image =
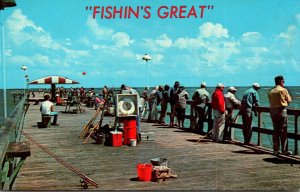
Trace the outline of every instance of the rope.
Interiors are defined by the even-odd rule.
[[[22,133],[25,137],[42,150],[52,157],[60,163],[76,174],[80,176],[84,181],[84,182],[88,183],[97,188],[98,188],[98,184],[93,180],[79,171],[78,169],[72,166],[66,162],[58,156],[53,153],[50,151],[45,147],[40,144],[28,134],[23,131],[22,132]]]

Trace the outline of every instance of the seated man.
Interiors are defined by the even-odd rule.
[[[42,116],[54,116],[53,122],[50,124],[56,126],[60,125],[58,124],[57,123],[58,113],[56,112],[54,112],[54,106],[52,102],[50,100],[50,95],[45,95],[44,97],[44,101],[41,103],[40,108],[40,109]]]

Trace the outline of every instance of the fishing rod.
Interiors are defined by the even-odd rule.
[[[83,143],[86,144],[90,139],[92,135],[96,131],[100,128],[101,128],[104,117],[105,110],[108,105],[110,95],[113,96],[113,89],[110,89],[104,99],[103,108],[101,110],[102,112],[101,113],[99,122],[97,124],[91,128],[92,130],[88,135],[86,138]]]
[[[269,133],[268,135],[267,133],[268,137],[268,138],[270,142],[271,146],[273,146],[273,142],[271,141]],[[262,120],[263,125],[265,129],[267,129],[264,121]]]
[[[22,134],[29,140],[39,148],[52,157],[57,161],[79,176],[82,180],[80,180],[81,184],[82,187],[86,189],[88,188],[88,184],[90,184],[95,187],[97,188],[99,187],[97,183],[95,181],[84,174],[79,170],[76,168],[72,166],[66,162],[58,156],[53,153],[47,149],[47,148],[40,144],[33,138],[27,133],[23,131],[22,130]]]
[[[212,133],[213,129],[211,130],[206,134],[202,137],[200,137],[198,141],[195,143],[197,144],[205,138],[211,133]],[[233,111],[228,115],[227,116],[225,119],[225,123],[229,118],[229,116],[230,118],[233,113]],[[239,111],[234,119],[234,124],[236,122],[240,113],[240,111]]]
[[[285,158],[287,157],[277,154],[279,155],[274,155],[278,157],[284,157],[282,158],[287,159],[291,167],[292,166],[293,168],[293,164],[291,159],[289,158]],[[271,141],[270,136],[271,135],[267,134],[270,142],[273,147],[273,142]],[[264,121],[262,121],[263,123],[264,128],[267,129]]]

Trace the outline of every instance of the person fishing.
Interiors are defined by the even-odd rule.
[[[233,115],[233,110],[235,109],[239,109],[241,105],[241,101],[238,100],[235,95],[237,91],[237,90],[234,86],[230,86],[228,89],[228,92],[224,95],[225,101],[225,108],[227,112],[227,114],[225,118],[225,127],[224,132],[223,141],[227,140],[231,140],[231,129],[229,126],[230,123],[234,122]]]
[[[210,103],[210,95],[206,89],[206,82],[201,82],[200,89],[197,89],[194,93],[192,97],[193,102],[193,106],[195,110],[196,114],[197,121],[196,124],[196,129],[195,127],[196,132],[197,132],[203,135],[205,133],[203,130],[204,126],[205,114],[206,105],[209,101]]]
[[[293,153],[290,151],[288,151],[288,144],[287,133],[288,119],[286,107],[292,102],[291,96],[290,96],[288,91],[284,86],[285,81],[284,80],[283,76],[280,75],[275,77],[275,87],[272,88],[268,93],[268,97],[270,105],[270,114],[272,121],[274,130],[273,139],[273,151],[274,155],[278,155],[279,153],[279,148],[281,143],[281,150],[283,155],[290,155]]]
[[[248,89],[243,96],[241,103],[241,110],[243,125],[243,129],[244,143],[245,145],[249,145],[252,143],[250,143],[252,135],[252,120],[253,116],[252,114],[254,111],[254,115],[257,115],[254,109],[255,106],[259,106],[259,96],[257,91],[260,89],[260,85],[257,83],[253,83],[252,88]]]
[[[212,133],[213,135],[213,141],[217,142],[221,142],[223,141],[223,137],[225,124],[225,117],[226,113],[225,106],[225,101],[223,93],[224,91],[225,85],[221,83],[218,83],[213,94],[212,95],[212,99],[211,103],[213,111],[213,115],[214,117]]]

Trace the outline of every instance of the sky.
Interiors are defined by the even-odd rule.
[[[172,86],[177,79],[183,86],[196,87],[204,80],[208,86],[215,86],[219,81],[228,86],[251,86],[255,81],[264,86],[272,86],[276,75],[284,75],[287,86],[299,86],[300,60],[300,0],[189,0],[94,0],[16,0],[18,6],[11,8],[7,8],[3,11],[5,56],[6,88],[23,88],[25,84],[25,74],[29,76],[29,81],[52,75],[58,75],[70,78],[80,82],[80,87],[101,87],[105,85],[112,87],[118,87],[122,84],[134,87],[143,87],[147,85],[146,79],[148,75],[148,85],[152,86],[168,84]],[[134,10],[141,9],[137,18],[133,15],[129,18],[101,18],[101,13],[97,13],[93,19],[93,10],[95,6],[103,7],[130,7]],[[141,59],[146,53],[151,56],[151,60],[147,62]],[[172,6],[174,14],[164,17],[165,12],[169,13]],[[203,11],[202,19],[200,6],[207,6]],[[21,70],[22,65],[29,67],[26,71]],[[181,15],[175,11],[181,7],[182,11]],[[2,74],[1,83],[0,88],[4,87]],[[110,16],[106,11],[103,15]],[[86,75],[81,74],[86,71]]]

